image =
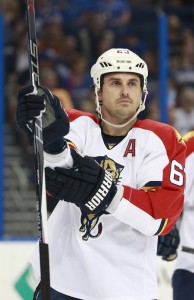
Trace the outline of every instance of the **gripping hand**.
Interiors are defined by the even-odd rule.
[[[32,144],[33,138],[33,134],[34,130],[32,121],[37,117],[40,117],[42,114],[42,122],[43,136],[44,150],[50,144],[54,141],[60,139],[64,136],[69,132],[69,122],[68,117],[61,104],[57,97],[53,95],[46,87],[40,86],[38,87],[37,94],[33,94],[34,88],[31,84],[23,87],[19,90],[17,100],[17,112],[16,117],[17,123],[24,132],[28,135],[30,143]]]
[[[56,167],[55,170],[48,168],[45,169],[47,191],[51,196],[57,200],[62,200],[76,204],[82,210],[88,213],[98,214],[103,211],[107,208],[114,197],[117,191],[117,187],[113,182],[111,174],[107,171],[102,168],[92,157],[85,156],[85,157],[80,156],[75,150],[71,149],[71,153],[74,161],[74,168],[67,169]]]
[[[177,249],[179,245],[180,241],[179,233],[177,228],[175,225],[172,230],[167,235],[161,236],[158,237],[158,241],[157,254],[158,256],[162,256],[162,259],[168,261],[173,261],[177,256]]]

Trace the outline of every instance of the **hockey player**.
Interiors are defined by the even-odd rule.
[[[194,175],[193,171],[194,161],[194,131],[191,131],[183,137],[185,141],[187,146],[186,159],[186,165],[185,169],[186,175],[185,200],[183,213],[181,217],[180,224],[180,244],[181,246],[178,255],[172,280],[173,290],[173,300],[180,300],[185,299],[194,300],[194,240],[193,236],[194,226]]]
[[[43,134],[44,140],[47,192],[50,197],[48,201],[56,201],[60,200],[49,219],[49,244],[52,299],[63,300],[71,299],[94,300],[152,300],[157,298],[156,254],[158,235],[164,235],[172,229],[182,211],[184,183],[184,168],[186,147],[177,131],[171,126],[150,120],[138,120],[137,116],[145,107],[147,93],[147,80],[148,72],[146,63],[134,53],[127,49],[110,49],[101,55],[91,69],[91,73],[94,83],[98,118],[90,114],[74,110],[67,110],[68,119],[55,97],[44,88],[40,86],[39,91],[46,91],[43,96],[31,95],[32,87],[28,86],[21,89],[18,95],[17,121],[21,128],[31,137],[32,133],[30,121],[41,113],[43,117]],[[32,263],[36,277],[40,278],[38,245],[33,252]],[[41,291],[36,299],[41,300]]]
[[[163,258],[163,260],[171,261],[177,258],[175,265],[175,270],[173,274],[172,280],[173,294],[173,300],[194,299],[194,267],[193,263],[194,247],[193,233],[194,229],[194,220],[193,216],[194,210],[194,176],[193,172],[194,156],[194,131],[192,131],[183,136],[183,138],[187,146],[186,157],[186,165],[185,169],[186,175],[185,200],[184,205],[184,210],[180,218],[178,229],[174,226],[170,233],[159,237],[158,242],[158,248],[157,254]],[[180,247],[178,247],[180,242]]]

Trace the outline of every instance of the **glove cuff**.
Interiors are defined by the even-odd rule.
[[[110,213],[111,214],[115,211],[121,200],[123,196],[124,191],[124,187],[122,185],[118,185],[117,188],[117,190],[115,195],[108,207],[106,208],[106,212]]]
[[[48,153],[55,155],[60,153],[64,151],[67,146],[65,139],[63,137],[61,138],[60,138],[54,141],[48,145],[44,147],[44,151],[46,151]]]

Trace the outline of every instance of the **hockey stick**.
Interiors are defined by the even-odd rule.
[[[185,252],[189,253],[194,254],[194,249],[189,247],[182,246],[182,251]]]
[[[42,120],[41,116],[35,119],[34,124],[34,146],[35,160],[36,182],[37,206],[37,215],[39,238],[40,267],[41,278],[42,300],[50,300],[50,282],[49,259],[48,237],[47,226],[47,211],[46,194],[45,177],[44,164],[43,147],[42,124]],[[34,0],[26,0],[27,30],[28,28],[28,54],[29,58],[30,78],[31,82],[34,87],[34,92],[37,93],[37,87],[39,84],[39,75],[38,56],[38,52],[36,38],[35,15],[35,9]]]

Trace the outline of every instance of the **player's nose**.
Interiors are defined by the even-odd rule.
[[[121,97],[126,98],[130,97],[129,96],[129,93],[128,86],[123,84],[121,88]]]

